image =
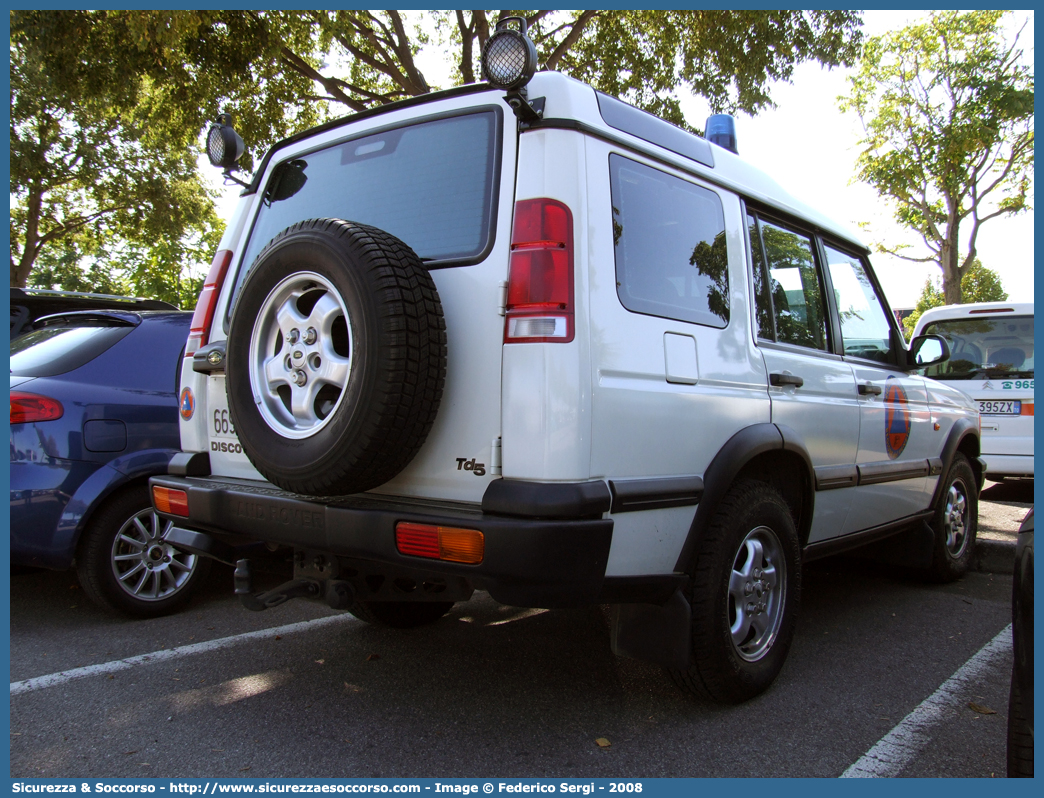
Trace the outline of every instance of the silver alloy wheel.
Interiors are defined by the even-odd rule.
[[[775,532],[769,527],[759,526],[748,533],[740,545],[733,563],[729,585],[729,617],[731,638],[734,648],[740,657],[751,662],[761,659],[770,649],[778,634],[782,622],[786,591],[786,565],[781,544]]]
[[[165,542],[165,536],[174,524],[160,518],[151,507],[137,513],[125,522],[114,539],[111,555],[111,566],[118,585],[130,597],[138,601],[153,602],[170,598],[187,585],[197,565],[197,556],[180,551]]]
[[[324,276],[310,272],[300,272],[283,279],[272,290],[262,305],[252,331],[249,352],[249,378],[254,401],[266,423],[281,436],[294,439],[309,437],[325,426],[342,401],[352,368],[353,350],[350,320],[343,301],[334,287]]]
[[[946,496],[943,521],[946,538],[945,542],[946,550],[952,558],[957,559],[963,554],[968,542],[967,527],[968,517],[968,507],[967,490],[962,480],[957,479],[951,484]]]

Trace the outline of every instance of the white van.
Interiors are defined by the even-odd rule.
[[[952,357],[946,362],[926,367],[923,373],[936,380],[958,387],[976,401],[981,415],[981,456],[988,466],[987,477],[991,479],[1016,478],[1032,478],[1034,474],[1034,303],[991,302],[944,306],[927,310],[919,320],[913,335],[938,334],[948,342]]]
[[[927,335],[906,345],[859,240],[739,158],[727,120],[713,118],[704,140],[559,73],[535,71],[535,52],[520,18],[503,21],[484,47],[484,83],[439,92],[346,117],[278,143],[259,163],[227,228],[197,307],[182,372],[182,448],[167,476],[152,480],[156,510],[176,522],[170,543],[236,564],[236,591],[249,609],[264,610],[297,596],[318,599],[372,623],[403,627],[433,622],[480,589],[501,603],[529,608],[613,604],[613,651],[665,665],[681,687],[721,701],[741,701],[767,688],[782,667],[794,633],[805,561],[901,534],[905,562],[942,581],[964,573],[973,551],[980,479],[978,410],[960,390],[919,376],[915,369],[947,357],[945,340]],[[263,594],[253,592],[250,563],[259,551],[293,564],[294,580]],[[209,134],[210,160],[228,169],[243,143],[223,120]]]

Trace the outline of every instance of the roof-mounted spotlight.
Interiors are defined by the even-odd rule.
[[[498,22],[495,31],[486,42],[483,48],[481,60],[483,77],[494,87],[508,92],[507,101],[521,121],[530,122],[539,119],[542,111],[542,102],[530,104],[526,95],[526,86],[535,74],[537,67],[537,55],[535,45],[528,36],[527,22],[521,17],[507,17]]]
[[[228,179],[245,187],[249,185],[230,174],[245,151],[245,145],[243,140],[231,125],[231,115],[226,113],[221,113],[209,129],[207,139],[207,153],[211,164],[222,169]]]
[[[715,114],[708,117],[705,128],[705,139],[734,153],[738,154],[736,130],[734,118],[728,114]]]

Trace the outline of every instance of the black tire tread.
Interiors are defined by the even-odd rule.
[[[1033,749],[1033,735],[1014,672],[1011,681],[1007,727],[1007,777],[1034,778]]]

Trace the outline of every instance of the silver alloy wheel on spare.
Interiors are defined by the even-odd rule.
[[[966,488],[961,480],[955,480],[950,486],[945,499],[945,508],[944,513],[945,543],[947,552],[954,558],[958,558],[963,554],[968,542],[967,527],[968,502]]]
[[[187,585],[197,565],[197,556],[178,550],[164,541],[174,522],[162,520],[151,507],[137,513],[125,522],[116,535],[112,545],[111,565],[117,584],[127,596],[139,601],[152,602],[170,598]]]
[[[324,277],[313,272],[299,272],[286,277],[274,287],[262,305],[252,331],[249,350],[249,377],[255,403],[267,425],[283,437],[297,439],[308,437],[324,427],[342,401],[352,368],[353,345],[350,319],[343,301],[334,286]]]
[[[786,576],[786,565],[781,544],[774,531],[766,526],[759,526],[748,533],[740,545],[734,561],[729,584],[729,615],[731,639],[737,654],[748,662],[758,661],[769,651],[778,634],[783,617],[787,583]]]

